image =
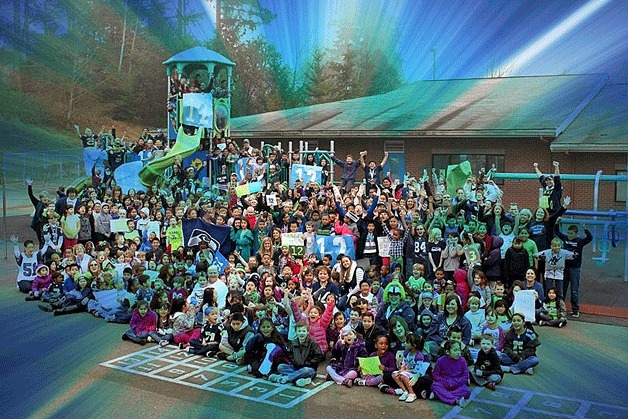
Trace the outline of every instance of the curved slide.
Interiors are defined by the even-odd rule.
[[[165,169],[169,167],[174,163],[175,157],[179,156],[181,160],[193,153],[197,150],[200,144],[201,134],[202,129],[198,128],[195,135],[186,135],[183,130],[183,126],[180,126],[177,136],[177,140],[173,148],[164,156],[149,162],[139,172],[139,178],[141,183],[146,186],[151,186],[159,176],[161,176]]]

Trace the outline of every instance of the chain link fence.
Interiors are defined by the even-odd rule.
[[[7,217],[31,214],[34,209],[27,193],[27,187],[25,179],[29,178],[33,180],[33,192],[37,197],[41,191],[48,191],[52,199],[55,199],[55,192],[60,185],[67,185],[82,177],[85,177],[82,148],[69,148],[65,149],[58,149],[42,152],[27,151],[23,152],[0,152],[0,185],[2,196],[0,203],[0,215],[2,219],[1,239],[3,243],[2,253],[6,253],[7,244],[9,240],[7,229]]]

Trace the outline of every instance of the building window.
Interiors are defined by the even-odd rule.
[[[319,147],[318,142],[317,140],[308,140],[304,142],[307,144],[307,150],[309,151],[313,151],[317,149]],[[304,146],[305,148],[305,143]]]
[[[628,193],[628,181],[619,181],[615,183],[615,202],[626,202]],[[619,170],[615,172],[618,175],[627,175],[628,171],[624,170]]]
[[[494,165],[497,171],[503,173],[505,168],[504,155],[494,154],[433,154],[433,158],[432,167],[441,170],[446,170],[449,165],[456,165],[469,160],[474,176],[478,173],[481,168],[485,168],[488,172]],[[503,184],[503,179],[496,179],[495,184]]]
[[[394,153],[404,153],[405,151],[404,146],[404,142],[402,141],[386,141],[385,144],[384,150],[385,152]]]

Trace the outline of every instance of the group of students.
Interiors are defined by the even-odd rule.
[[[383,163],[365,162],[366,151],[355,162],[351,156],[337,162],[343,169],[340,187],[299,182],[291,189],[270,184],[259,194],[237,198],[230,185],[228,200],[215,200],[203,190],[189,192],[185,201],[173,199],[178,186],[161,184],[144,192],[123,194],[113,181],[110,188],[59,191],[56,203],[43,194],[35,199],[30,180],[27,188],[35,209],[33,224],[41,247],[27,239],[21,252],[17,237],[12,237],[18,268],[18,288],[31,300],[41,300],[40,308],[58,315],[85,311],[110,322],[130,324],[122,338],[143,345],[150,342],[163,346],[173,343],[195,355],[213,356],[247,366],[249,373],[276,382],[308,386],[322,363],[329,379],[342,386],[373,386],[410,404],[418,398],[436,398],[446,403],[465,405],[471,382],[494,390],[505,372],[533,374],[539,337],[523,314],[510,311],[517,291],[531,289],[537,293],[536,324],[564,327],[567,317],[563,296],[571,285],[573,316],[578,317],[578,284],[582,251],[591,236],[579,237],[575,225],[562,234],[559,218],[571,200],[562,197],[557,162],[554,176],[539,175],[545,192],[535,213],[512,204],[506,213],[500,188],[483,172],[460,185],[453,200],[436,174],[401,182],[382,175]],[[187,249],[183,243],[182,222],[196,218],[230,228],[234,249],[223,272],[219,271],[205,241]],[[315,235],[344,235],[353,237],[356,257],[312,254]],[[281,234],[302,232],[304,255],[292,254],[281,242]],[[107,227],[112,218],[128,218],[128,232],[114,233]],[[363,359],[377,357],[379,371],[363,371]],[[389,241],[389,252],[382,256],[377,238],[386,236]],[[159,221],[162,234],[148,233],[148,222]],[[353,182],[361,164],[366,180],[358,187]],[[263,196],[271,191],[277,198],[276,205],[269,206]]]

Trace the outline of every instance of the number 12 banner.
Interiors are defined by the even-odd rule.
[[[354,261],[356,256],[355,254],[354,241],[352,236],[334,235],[331,236],[317,235],[315,242],[315,253],[320,261],[325,254],[330,254],[334,262],[339,254],[349,255]]]
[[[322,181],[322,168],[318,166],[314,166],[297,164],[293,164],[291,167],[290,180],[290,188],[294,188],[295,182],[297,179],[301,179],[304,185],[308,182],[315,182],[320,184]]]

